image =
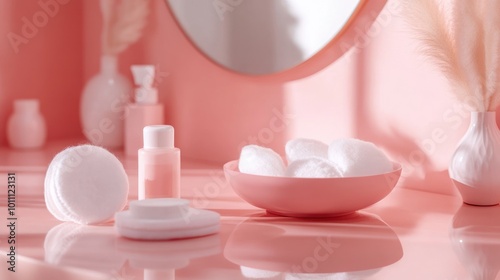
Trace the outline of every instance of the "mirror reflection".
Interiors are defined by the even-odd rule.
[[[307,60],[327,45],[344,27],[360,4],[361,0],[317,0],[313,1],[293,0],[166,0],[172,12],[183,30],[193,43],[209,58],[220,65],[237,72],[256,75],[271,74],[289,69]]]

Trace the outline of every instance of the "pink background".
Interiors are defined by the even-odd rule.
[[[239,75],[222,68],[208,60],[193,47],[176,25],[163,0],[153,0],[154,9],[144,37],[120,56],[121,72],[131,77],[127,66],[136,63],[149,63],[157,66],[159,72],[168,75],[159,85],[160,99],[165,105],[165,120],[176,127],[176,144],[186,157],[221,163],[237,158],[240,146],[250,141],[282,151],[287,139],[299,137],[315,138],[327,142],[339,137],[355,137],[374,142],[386,151],[392,159],[404,165],[403,179],[407,187],[442,193],[455,193],[446,171],[449,158],[468,125],[469,116],[454,99],[446,82],[437,70],[416,53],[418,44],[412,37],[399,11],[399,2],[390,0],[371,30],[358,32],[359,45],[333,64],[307,77],[296,78],[292,70],[284,74],[264,78]],[[60,9],[27,43],[19,45],[19,53],[15,53],[7,38],[9,32],[21,34],[23,25],[22,17],[32,19],[34,14],[42,10],[37,0],[2,0],[0,4],[0,93],[0,146],[7,146],[5,132],[7,117],[11,113],[12,101],[17,98],[40,98],[41,109],[48,123],[49,141],[68,138],[83,138],[78,116],[79,100],[84,84],[98,70],[101,19],[97,1],[70,0],[68,4],[60,5]],[[286,125],[282,127],[278,116],[285,116]]]

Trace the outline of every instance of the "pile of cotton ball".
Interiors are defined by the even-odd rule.
[[[314,178],[349,177],[367,176],[386,173],[392,171],[393,167],[392,163],[381,150],[372,143],[356,139],[347,138],[333,141],[329,146],[323,142],[311,139],[294,139],[287,142],[285,149],[288,165],[286,165],[282,157],[271,149],[255,145],[248,145],[242,148],[239,160],[239,168],[240,172],[244,173],[267,176],[276,176]]]

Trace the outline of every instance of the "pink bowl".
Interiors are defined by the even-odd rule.
[[[335,178],[297,178],[264,176],[241,173],[238,169],[238,160],[228,162],[224,166],[225,177],[234,190],[242,199],[255,206],[266,210],[270,213],[284,216],[301,217],[327,217],[345,215],[367,207],[381,200],[389,194],[395,186],[400,177],[402,169],[401,165],[393,162],[393,172],[368,176]]]

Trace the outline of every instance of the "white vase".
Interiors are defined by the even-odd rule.
[[[111,56],[105,55],[101,57],[101,65],[100,72],[95,76],[89,80],[82,94],[80,108],[80,117],[84,135],[92,144],[101,146],[110,149],[117,149],[123,147],[124,135],[124,129],[125,107],[129,102],[132,89],[130,81],[118,72],[118,64],[116,56]]]
[[[20,99],[14,101],[14,109],[13,113],[9,118],[7,125],[7,137],[10,147],[18,149],[34,149],[42,147],[45,143],[47,134],[45,121],[39,110],[39,100],[35,99]]]
[[[454,216],[450,235],[451,243],[455,252],[466,271],[468,271],[470,278],[463,278],[466,279],[496,280],[500,269],[500,242],[498,242],[498,236],[500,236],[500,207],[475,207],[467,205],[462,205]]]
[[[495,112],[471,112],[470,126],[460,142],[453,156],[449,168],[449,175],[462,196],[464,202],[468,204],[486,206],[500,204],[500,133],[496,123]]]

